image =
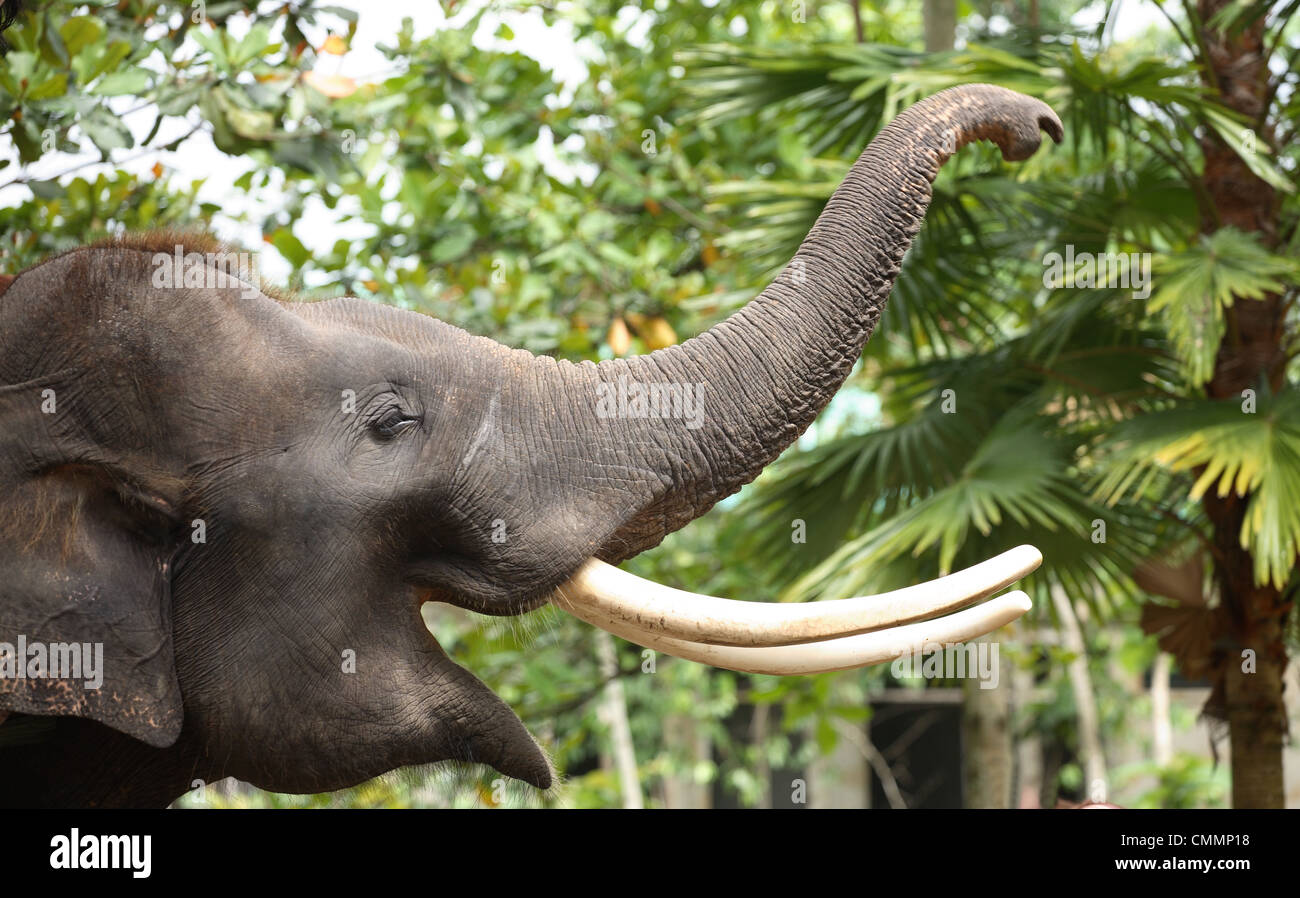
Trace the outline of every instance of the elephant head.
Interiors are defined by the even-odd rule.
[[[1038,564],[1028,546],[963,573],[885,596],[807,605],[759,605],[693,596],[638,581],[611,566],[653,546],[752,479],[807,427],[842,383],[871,333],[931,197],[931,184],[946,156],[976,138],[994,141],[1008,160],[1032,155],[1044,129],[1059,142],[1062,125],[1044,103],[991,85],[949,89],[902,112],[862,153],[786,269],[749,305],[693,340],[640,357],[579,365],[511,349],[422,315],[349,297],[319,302],[275,301],[236,273],[220,246],[155,234],[70,251],[20,273],[0,298],[0,640],[32,676],[0,677],[0,801],[35,804],[166,804],[201,779],[230,775],[279,792],[334,790],[399,767],[448,759],[474,760],[545,789],[554,776],[547,758],[505,703],[444,653],[421,621],[421,603],[438,600],[490,615],[517,615],[551,601],[617,634],[676,654],[743,670],[798,674],[887,660],[918,641],[970,639],[1024,613],[1028,601],[1019,592],[946,616],[1000,589]],[[46,672],[75,644],[103,681],[38,675],[31,652],[47,646]]]
[[[0,55],[9,48],[2,34],[13,22],[22,11],[23,0],[0,0]]]

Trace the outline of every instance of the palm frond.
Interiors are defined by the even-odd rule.
[[[949,571],[1027,541],[1044,551],[1045,568],[1024,586],[1043,597],[1053,581],[1084,600],[1096,604],[1122,600],[1135,593],[1129,573],[1160,542],[1160,527],[1150,513],[1136,508],[1105,509],[1095,504],[1081,491],[1070,462],[1069,443],[1052,434],[1050,423],[1019,413],[1006,416],[977,448],[957,479],[852,540],[792,584],[782,595],[788,600],[839,597],[890,588]],[[901,579],[891,583],[890,571]]]
[[[1289,578],[1300,547],[1300,391],[1288,389],[1274,397],[1260,396],[1255,411],[1241,401],[1196,401],[1134,419],[1117,428],[1109,440],[1109,457],[1095,487],[1095,496],[1110,504],[1142,493],[1163,472],[1194,476],[1187,498],[1195,502],[1213,488],[1219,496],[1235,495],[1249,498],[1246,516],[1240,534],[1241,545],[1252,552],[1256,582],[1283,586]]]
[[[1162,313],[1170,336],[1183,363],[1188,383],[1198,386],[1210,379],[1225,326],[1224,310],[1238,300],[1256,300],[1284,289],[1287,279],[1295,279],[1300,269],[1293,260],[1271,254],[1251,235],[1233,228],[1223,228],[1181,251],[1161,256],[1155,264],[1160,286],[1148,306],[1150,313]]]

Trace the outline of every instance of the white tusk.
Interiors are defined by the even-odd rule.
[[[557,592],[556,604],[586,620],[588,615],[643,633],[652,633],[688,643],[751,647],[791,645],[838,638],[938,616],[972,604],[1009,585],[1037,568],[1043,558],[1034,546],[1023,545],[964,570],[934,580],[878,595],[809,603],[780,603],[737,601],[695,594],[645,580],[592,558]]]
[[[678,639],[639,629],[592,612],[589,608],[565,608],[577,617],[629,641],[681,658],[717,667],[743,672],[776,675],[805,675],[862,667],[891,661],[914,651],[924,651],[926,646],[966,642],[991,632],[1016,619],[1030,609],[1031,601],[1024,592],[1013,591],[982,604],[945,617],[909,624],[888,630],[794,645],[759,647],[743,647],[716,645]]]

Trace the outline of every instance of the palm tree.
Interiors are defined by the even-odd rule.
[[[898,108],[951,84],[988,80],[1044,98],[1066,121],[1067,145],[1012,171],[989,153],[971,152],[939,177],[933,206],[858,376],[881,401],[874,428],[846,426],[789,455],[745,497],[744,536],[758,557],[788,559],[792,518],[808,522],[801,567],[783,570],[789,599],[851,594],[928,577],[1025,541],[1040,545],[1047,561],[1030,586],[1047,614],[1054,590],[1102,617],[1142,605],[1142,621],[1190,677],[1208,677],[1213,687],[1205,712],[1229,725],[1235,807],[1281,806],[1287,618],[1300,574],[1300,384],[1292,361],[1300,344],[1294,301],[1300,293],[1299,209],[1288,174],[1296,169],[1298,36],[1288,28],[1300,1],[1266,3],[1201,0],[1166,13],[1165,26],[1137,42],[1117,43],[1106,21],[1090,32],[1042,31],[1011,39],[976,35],[960,50],[934,54],[866,43],[773,49],[708,46],[685,55],[699,128],[746,116],[795,128],[815,158],[781,179],[721,183],[712,196],[736,225],[719,243],[771,269],[788,258],[855,153]],[[1200,588],[1162,589],[1162,571],[1195,565]],[[1109,261],[1108,274],[1085,263]]]

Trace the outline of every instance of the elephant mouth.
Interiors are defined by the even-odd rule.
[[[467,556],[445,554],[434,560],[426,560],[412,566],[407,573],[407,581],[415,586],[423,601],[441,602],[476,613],[491,616],[517,616],[537,609],[551,601],[551,591],[543,586],[532,585],[521,588],[519,584],[492,574],[487,564]]]

